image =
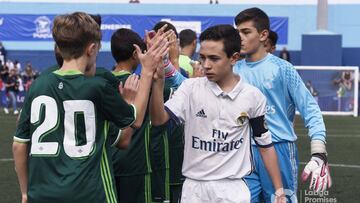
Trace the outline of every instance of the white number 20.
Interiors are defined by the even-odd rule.
[[[70,158],[79,158],[89,156],[94,147],[96,132],[95,108],[93,103],[88,100],[68,100],[63,102],[64,112],[65,110],[64,121],[64,132],[63,145],[64,151]],[[58,128],[59,122],[59,115],[56,101],[51,97],[43,95],[35,98],[31,105],[31,111],[30,122],[33,124],[39,123],[42,106],[45,107],[45,117],[43,123],[40,124],[32,134],[32,143],[30,151],[32,155],[51,156],[56,156],[59,151],[59,142],[48,142],[42,141],[47,135]],[[76,133],[75,116],[76,113],[81,113],[84,115],[86,134],[86,144],[80,146],[76,146],[76,140],[75,131]]]

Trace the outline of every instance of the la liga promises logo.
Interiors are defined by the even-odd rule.
[[[292,190],[288,189],[284,189],[284,191],[287,201],[285,202],[292,203],[297,203],[298,201],[296,195]],[[271,199],[271,203],[274,203],[275,201],[275,194],[272,194]]]

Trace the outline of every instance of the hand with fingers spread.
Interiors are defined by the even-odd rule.
[[[329,167],[328,164],[326,154],[316,153],[318,154],[313,154],[311,159],[307,165],[305,167],[301,177],[302,181],[305,182],[311,174],[311,176],[309,189],[317,192],[324,191],[328,188],[330,188],[332,184]]]
[[[178,41],[175,32],[171,32],[170,36],[168,38],[169,44],[170,42],[169,49],[169,59],[174,66],[175,66],[178,71],[179,69],[179,57],[180,53]]]
[[[137,75],[133,74],[134,75],[129,76],[125,83],[124,87],[121,81],[119,87],[119,91],[125,101],[129,104],[133,104],[139,87],[139,78]]]
[[[155,42],[157,38],[161,35],[164,35],[165,32],[165,34],[165,38],[166,36],[167,40],[173,31],[171,30],[165,31],[168,25],[166,24],[163,26],[156,32],[154,30],[148,31],[145,32],[145,36],[144,40],[147,46],[147,49],[150,49]]]
[[[139,59],[141,64],[142,64],[143,71],[147,71],[152,73],[160,66],[162,66],[164,56],[169,53],[169,43],[167,40],[167,36],[166,32],[161,34],[158,33],[154,36],[153,41],[154,39],[152,46],[148,49],[146,53],[142,53],[140,47],[134,44]]]

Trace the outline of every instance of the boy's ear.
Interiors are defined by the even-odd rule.
[[[269,34],[269,30],[266,29],[260,32],[260,41],[262,42],[266,42],[266,41],[268,38]]]
[[[231,57],[230,61],[231,59],[231,64],[234,65],[235,65],[235,64],[240,58],[240,53],[239,52],[235,52]]]
[[[136,60],[138,60],[137,50],[135,48],[132,54],[132,58]]]
[[[90,56],[96,54],[97,54],[97,53],[100,48],[99,46],[101,46],[96,44],[98,43],[90,43],[86,49],[86,54]]]

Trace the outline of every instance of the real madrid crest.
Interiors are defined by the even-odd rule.
[[[237,118],[237,124],[241,126],[243,126],[245,122],[246,122],[248,118],[248,114],[245,112],[241,112],[240,116]]]

